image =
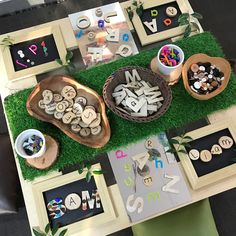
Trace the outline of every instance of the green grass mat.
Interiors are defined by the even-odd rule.
[[[25,105],[28,97],[32,89],[21,91],[8,97],[5,101],[6,111],[10,126],[11,131],[15,140],[19,133],[26,129],[35,128],[50,135],[59,141],[60,147],[60,154],[57,162],[48,170],[39,171],[26,165],[23,158],[19,158],[20,163],[24,179],[32,180],[36,177],[46,174],[48,171],[58,169],[87,160],[94,158],[98,153],[106,152],[131,143],[153,134],[197,120],[217,110],[226,108],[236,103],[236,82],[235,75],[232,74],[228,87],[218,96],[208,101],[200,101],[193,98],[185,91],[182,81],[172,88],[173,96],[173,101],[168,111],[159,119],[150,123],[143,124],[133,123],[125,120],[115,115],[109,110],[107,112],[111,128],[111,138],[108,144],[104,147],[100,149],[95,149],[89,148],[78,143],[69,138],[57,128],[48,123],[42,122],[28,115]],[[77,81],[97,91],[101,94],[103,85],[107,77],[114,71],[121,67],[132,65],[147,67],[151,59],[157,54],[158,47],[149,51],[143,52],[134,56],[116,61],[109,64],[98,66],[91,69],[78,72],[75,76]],[[224,56],[221,48],[212,34],[208,32],[175,42],[184,50],[186,59],[190,56],[197,53],[205,53],[211,56]]]

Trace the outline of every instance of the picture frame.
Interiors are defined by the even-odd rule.
[[[179,158],[187,177],[192,188],[195,190],[214,183],[229,177],[236,174],[236,162],[231,164],[224,167],[203,175],[199,176],[197,173],[192,160],[189,157],[186,147],[180,147],[187,152],[186,153],[182,152],[177,152]],[[212,135],[216,134],[218,132],[223,132],[224,130],[228,130],[233,140],[235,146],[236,138],[236,127],[235,123],[231,120],[223,120],[198,129],[187,133],[186,135],[194,139],[188,143]],[[219,161],[221,157],[213,156],[211,162],[215,158]],[[179,144],[174,144],[175,149],[177,150]],[[174,139],[179,139],[179,137],[175,137]],[[225,150],[222,148],[222,154]],[[196,160],[203,163],[201,160]],[[207,165],[203,164],[201,165]]]
[[[133,13],[133,17],[131,21],[138,36],[142,45],[143,46],[156,42],[171,38],[176,37],[183,34],[186,26],[180,26],[170,29],[148,35],[145,30],[144,26],[141,20],[139,15],[134,10]],[[147,0],[143,0],[143,7],[144,11],[148,9],[160,6],[166,4],[174,2],[177,2],[182,15],[182,13],[186,13],[190,11],[188,4],[186,4],[185,0],[161,0],[163,1],[157,0],[151,0],[153,1]]]
[[[52,35],[55,42],[56,48],[59,55],[59,58],[64,61],[65,55],[66,57],[67,52],[63,37],[59,25],[55,25],[57,26],[51,26],[42,28],[20,35],[16,37],[12,37],[13,41],[13,45],[9,47],[2,49],[2,53],[9,82],[10,81],[11,81],[28,77],[43,73],[61,67],[55,60],[45,63],[37,65],[31,67],[16,71],[14,65],[12,56],[11,52],[11,48],[15,45],[29,41],[35,40],[39,38],[43,38],[43,37]]]
[[[114,220],[116,217],[110,197],[108,191],[105,181],[104,177],[101,173],[101,175],[93,175],[100,197],[102,205],[103,211],[102,213],[80,220],[71,224],[65,226],[59,228],[61,229],[59,230],[68,229],[68,235],[78,232],[78,228],[81,231],[87,229],[92,226],[92,227],[96,227],[107,222]],[[45,197],[44,193],[46,192],[62,186],[62,187],[74,182],[82,180],[86,178],[87,170],[83,170],[85,171],[81,174],[76,171],[57,177],[52,178],[48,180],[37,183],[33,185],[33,192],[34,198],[37,203],[37,216],[39,220],[39,228],[42,229],[50,222],[48,216],[47,207],[45,204]],[[102,169],[99,163],[91,166],[91,171],[96,170],[101,170]]]

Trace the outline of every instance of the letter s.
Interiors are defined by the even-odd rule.
[[[134,198],[134,194],[131,195],[130,194],[126,202],[126,206],[127,210],[131,213],[135,212],[137,209],[138,213],[141,213],[143,210],[144,203],[143,198],[139,197],[138,196],[135,200]],[[133,201],[133,205],[132,203]]]

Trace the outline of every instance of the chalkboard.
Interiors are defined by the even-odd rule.
[[[173,2],[165,4],[151,8],[145,9],[140,17],[142,23],[146,21],[148,22],[152,22],[152,21],[155,17],[157,24],[157,32],[154,33],[156,33],[171,29],[179,26],[178,19],[178,17],[182,14],[178,5],[176,1],[173,1]],[[166,8],[168,7],[175,7],[177,10],[177,15],[174,17],[168,17],[166,13]],[[171,19],[172,23],[171,25],[167,26],[162,22],[167,18]],[[143,26],[147,35],[151,35],[153,34],[143,23]],[[158,15],[154,17],[150,15],[152,10],[156,10],[158,11]]]
[[[197,160],[191,160],[192,163],[198,177],[200,177],[233,164],[235,163],[232,159],[236,157],[236,152],[234,151],[235,147],[235,141],[233,145],[230,149],[222,149],[222,154],[218,155],[213,155],[211,161],[207,162],[203,162],[199,159]],[[218,144],[218,141],[220,137],[224,136],[228,136],[232,138],[234,140],[229,130],[230,129],[224,129],[217,132],[208,135],[190,142],[188,143],[192,146],[190,148],[186,147],[188,154],[191,149],[197,149],[199,152],[203,150],[211,150],[211,148],[214,144]]]
[[[90,181],[91,182],[87,182],[86,179],[82,179],[50,190],[43,192],[45,206],[47,209],[47,204],[52,200],[58,198],[62,199],[63,206],[65,202],[65,198],[70,194],[75,193],[79,195],[82,201],[82,191],[88,191],[91,198],[93,191],[98,189],[97,188],[95,181],[93,176]],[[100,207],[96,209],[96,203],[93,209],[87,208],[87,210],[82,210],[82,204],[81,202],[81,206],[77,209],[73,210],[66,209],[66,210],[65,214],[61,216],[62,217],[56,219],[52,219],[49,215],[51,212],[47,210],[48,214],[48,218],[51,225],[51,227],[55,227],[57,224],[60,227],[66,226],[71,224],[85,219],[102,213],[104,212],[103,208],[102,203],[100,203]]]
[[[22,42],[15,44],[10,47],[10,51],[15,71],[19,71],[40,65],[46,63],[54,61],[59,58],[60,58],[53,34],[51,34],[42,37],[27,41]]]

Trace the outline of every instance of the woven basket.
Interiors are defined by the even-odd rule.
[[[149,122],[159,118],[160,117],[167,111],[171,103],[172,97],[171,89],[170,88],[167,83],[164,79],[157,77],[159,76],[150,70],[145,68],[135,66],[131,66],[129,67],[124,67],[116,71],[110,76],[109,76],[104,85],[103,90],[103,97],[105,102],[109,109],[119,116],[127,120],[135,122]],[[138,73],[142,79],[143,80],[150,83],[153,86],[159,86],[161,92],[164,99],[163,103],[161,107],[157,112],[152,114],[147,117],[134,117],[128,114],[124,113],[116,108],[116,106],[113,96],[112,98],[112,94],[116,86],[123,83],[126,83],[125,75],[125,71],[130,71],[131,73],[133,69],[136,69]]]

